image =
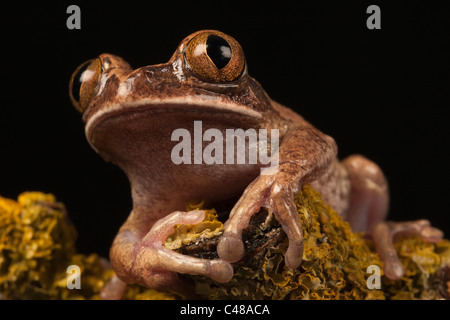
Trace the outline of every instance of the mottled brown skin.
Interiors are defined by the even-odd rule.
[[[127,283],[136,283],[151,288],[187,293],[189,289],[177,278],[177,273],[205,275],[219,282],[228,282],[233,276],[232,263],[237,261],[245,254],[241,236],[252,215],[263,206],[274,214],[288,236],[289,244],[285,257],[286,267],[297,268],[302,261],[303,243],[302,226],[293,200],[301,185],[310,183],[323,194],[324,199],[347,219],[356,231],[369,231],[385,264],[385,274],[394,279],[402,276],[403,269],[393,249],[392,231],[428,235],[427,240],[434,241],[443,235],[423,221],[406,224],[388,224],[383,222],[388,210],[388,187],[383,174],[376,164],[359,155],[349,157],[341,162],[337,160],[337,147],[333,139],[315,128],[293,111],[271,100],[259,84],[247,74],[243,52],[235,40],[217,31],[198,31],[183,40],[168,63],[148,66],[134,70],[121,58],[107,54],[100,55],[102,69],[86,105],[74,103],[83,113],[87,138],[94,149],[106,160],[114,163],[124,170],[130,180],[133,202],[133,210],[115,238],[110,254],[111,261],[118,278]],[[228,129],[279,129],[280,140],[278,172],[271,175],[259,175],[261,164],[175,165],[170,158],[171,150],[178,142],[170,140],[174,129],[186,128],[192,133],[194,120],[202,120],[204,132],[207,128]],[[231,212],[217,249],[220,259],[214,260],[199,259],[182,255],[166,249],[163,244],[177,223],[199,223],[204,217],[204,211],[182,212],[191,199],[204,199],[207,205],[242,195]],[[204,73],[211,65],[202,69],[202,63],[209,63],[209,58],[201,57],[194,61],[185,59],[186,48],[194,37],[201,40],[207,32],[222,37],[233,45],[233,64],[244,66],[242,70],[233,70],[234,66],[228,66],[227,75],[215,81],[214,74],[206,82]],[[124,284],[116,278],[103,292],[104,298],[119,298]],[[231,81],[229,74],[239,75]]]

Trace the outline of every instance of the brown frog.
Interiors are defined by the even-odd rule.
[[[82,113],[87,138],[92,147],[106,160],[117,164],[128,176],[132,189],[133,210],[114,240],[110,253],[111,262],[117,276],[103,292],[103,298],[120,298],[125,283],[135,283],[155,289],[188,292],[185,285],[176,274],[183,273],[207,276],[220,283],[229,281],[233,275],[232,263],[237,261],[245,254],[241,235],[253,214],[263,206],[276,217],[288,237],[289,245],[284,256],[287,268],[296,268],[301,264],[303,248],[302,226],[293,199],[303,184],[311,184],[322,193],[324,199],[350,223],[354,231],[365,231],[373,237],[378,252],[383,262],[386,276],[393,279],[402,277],[404,270],[393,247],[393,236],[399,233],[419,235],[430,242],[442,239],[442,232],[432,227],[427,220],[398,223],[384,222],[388,209],[388,185],[382,172],[376,164],[360,155],[353,155],[340,162],[337,158],[337,146],[332,138],[318,130],[293,111],[272,100],[255,80],[248,75],[246,61],[241,46],[230,36],[216,30],[203,30],[184,38],[168,63],[148,66],[134,70],[120,57],[104,54],[83,64],[75,71],[70,83],[71,100],[78,111]],[[260,163],[219,163],[173,162],[173,151],[179,142],[172,135],[180,127],[195,135],[195,121],[201,121],[203,131],[214,129],[225,134],[230,129],[276,129],[279,137],[279,147],[272,155],[277,164],[262,175],[261,168],[268,165]],[[183,212],[191,199],[203,199],[209,205],[241,195],[231,211],[217,248],[220,259],[212,260],[193,258],[169,250],[162,245],[177,224],[194,224],[203,220],[204,212],[200,210]],[[194,150],[182,156],[196,156]],[[269,141],[268,146],[275,144],[274,136]],[[201,147],[208,145],[208,141],[202,141]]]

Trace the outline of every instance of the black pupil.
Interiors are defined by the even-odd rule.
[[[75,76],[73,81],[72,88],[72,93],[73,97],[76,101],[80,101],[80,92],[82,81],[82,76],[83,74],[89,66],[90,65],[90,61],[88,61],[82,66]]]
[[[206,42],[206,50],[208,55],[218,69],[221,69],[227,65],[231,58],[231,48],[227,41],[221,37],[214,35],[210,35]]]

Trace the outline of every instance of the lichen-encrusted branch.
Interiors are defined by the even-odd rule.
[[[301,266],[294,270],[286,268],[284,261],[287,239],[276,219],[269,213],[263,210],[256,214],[243,234],[246,253],[242,260],[234,264],[235,275],[229,283],[219,284],[205,277],[179,275],[192,281],[197,294],[203,299],[448,299],[450,295],[450,241],[443,240],[435,244],[426,243],[418,238],[405,238],[396,243],[396,249],[406,269],[406,275],[400,280],[392,281],[382,275],[382,265],[370,241],[352,232],[348,224],[334,211],[322,201],[320,194],[309,186],[304,186],[295,199],[304,230],[304,254]],[[53,196],[40,193],[24,193],[15,201],[0,197],[0,299],[98,299],[100,290],[112,276],[113,272],[105,259],[100,258],[94,254],[88,256],[76,253],[75,246],[76,233],[69,221],[62,204],[57,203]],[[222,232],[225,215],[218,216],[214,210],[207,210],[204,221],[195,225],[179,225],[165,243],[166,248],[178,251],[184,254],[209,259],[217,258],[216,247]],[[125,299],[168,299],[183,298],[177,295],[130,285],[125,294]],[[78,265],[82,271],[81,290],[69,290],[66,285],[68,280],[67,267],[73,264]],[[381,267],[381,289],[368,288],[367,281],[371,273],[367,273],[367,268],[372,265]],[[192,210],[201,207],[201,203],[188,208]]]

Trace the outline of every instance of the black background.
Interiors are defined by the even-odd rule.
[[[53,193],[65,205],[79,233],[77,248],[84,253],[98,252],[105,256],[115,234],[131,210],[130,190],[126,177],[119,169],[103,161],[87,144],[80,115],[72,108],[67,92],[70,75],[80,63],[104,52],[120,55],[134,67],[166,62],[184,37],[199,29],[216,29],[226,32],[238,40],[244,49],[250,74],[259,81],[272,98],[296,110],[319,129],[335,138],[339,147],[339,158],[355,153],[363,154],[378,163],[389,179],[391,194],[390,220],[409,220],[426,218],[445,231],[447,238],[450,234],[449,191],[449,172],[450,68],[449,5],[433,6],[431,2],[397,1],[395,5],[378,1],[294,1],[285,3],[277,1],[208,2],[144,2],[63,2],[56,3],[17,4],[2,11],[2,81],[0,119],[0,195],[15,199],[22,191],[35,190]],[[81,9],[81,30],[68,30],[66,26],[66,7],[77,3]],[[366,9],[372,3],[381,7],[381,30],[368,30],[366,26]]]

